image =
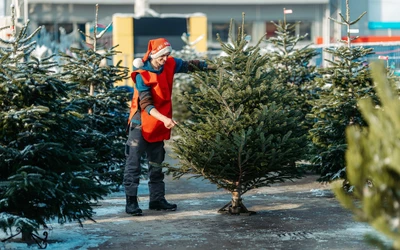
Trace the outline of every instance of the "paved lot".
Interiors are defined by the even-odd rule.
[[[151,249],[155,250],[176,249],[292,249],[296,250],[325,249],[333,250],[356,249],[375,249],[363,242],[363,234],[368,233],[375,233],[368,225],[354,221],[351,213],[340,206],[334,197],[328,186],[315,181],[317,176],[309,175],[302,179],[250,191],[243,196],[243,201],[249,210],[256,211],[255,215],[248,216],[220,214],[217,211],[232,199],[230,193],[220,190],[206,180],[182,178],[176,181],[167,176],[166,184],[168,200],[178,204],[178,210],[173,212],[155,211],[148,210],[148,191],[146,183],[140,186],[140,205],[144,212],[143,216],[135,217],[128,215],[123,212],[125,200],[122,193],[117,193],[103,201],[98,210],[100,214],[95,217],[97,223],[87,223],[84,227],[89,229],[93,227],[99,229],[98,234],[108,239],[98,246],[89,249]],[[101,211],[117,209],[119,213],[101,215]]]
[[[143,249],[160,250],[201,249],[212,250],[216,249],[277,250],[283,249],[304,250],[320,249],[335,250],[356,250],[375,249],[363,242],[363,236],[367,233],[376,233],[369,225],[353,221],[351,213],[340,206],[327,185],[316,182],[317,176],[309,175],[302,179],[252,190],[243,196],[243,202],[249,210],[256,211],[255,215],[250,216],[221,214],[216,212],[231,200],[231,194],[226,191],[218,189],[206,180],[183,177],[179,180],[173,180],[168,175],[166,179],[167,200],[178,204],[177,211],[169,212],[148,210],[148,188],[145,180],[140,187],[140,205],[144,212],[144,216],[131,216],[124,213],[125,197],[123,192],[114,193],[107,197],[95,208],[96,216],[93,217],[97,222],[85,221],[81,229],[76,222],[60,225],[55,221],[49,233],[47,250],[88,249],[139,250]],[[15,240],[0,244],[0,249],[38,249],[36,244],[28,246]],[[175,163],[172,158],[167,158],[171,165]]]

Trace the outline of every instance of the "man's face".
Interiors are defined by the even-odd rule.
[[[157,66],[159,67],[164,65],[167,59],[170,54],[171,53],[167,53],[157,58],[153,59],[156,65]]]

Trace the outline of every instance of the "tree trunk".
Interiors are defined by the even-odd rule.
[[[28,243],[32,243],[33,241],[32,237],[32,233],[27,231],[22,230],[21,234],[22,233],[21,241],[22,240],[24,242]]]
[[[240,188],[236,189],[232,192],[232,200],[219,210],[217,211],[220,213],[228,213],[232,215],[251,215],[256,213],[253,211],[249,211],[242,202]]]
[[[229,213],[234,214],[240,214],[243,209],[241,208],[245,206],[242,203],[242,201],[240,193],[236,188],[236,190],[232,192],[232,196],[231,205],[229,208]]]

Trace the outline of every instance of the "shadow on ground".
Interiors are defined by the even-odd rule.
[[[327,185],[316,182],[317,176],[309,175],[301,179],[249,191],[243,197],[243,202],[249,210],[255,211],[256,215],[246,216],[221,214],[216,211],[232,199],[230,193],[220,190],[206,180],[183,177],[178,180],[172,180],[170,176],[166,177],[167,200],[178,204],[178,210],[173,212],[155,211],[148,210],[148,190],[145,181],[140,185],[140,205],[144,212],[144,216],[131,216],[124,213],[124,206],[125,202],[123,193],[117,194],[102,201],[100,209],[106,210],[111,206],[118,207],[117,212],[113,214],[100,214],[95,217],[97,223],[85,223],[85,227],[98,227],[109,239],[99,246],[91,249],[151,249],[155,250],[178,249],[283,249],[303,250],[320,249],[338,250],[353,249],[357,250],[366,249],[375,249],[363,242],[363,235],[376,232],[368,225],[354,221],[351,213],[340,206]]]

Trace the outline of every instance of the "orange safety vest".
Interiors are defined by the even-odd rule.
[[[138,108],[138,104],[139,94],[136,88],[136,75],[139,74],[141,75],[145,85],[151,87],[151,93],[155,108],[162,114],[172,119],[172,101],[171,101],[173,81],[175,70],[175,61],[172,57],[168,57],[162,72],[158,75],[155,73],[145,70],[136,70],[131,73],[131,78],[135,83],[128,122],[128,127],[131,121]],[[145,140],[149,142],[156,142],[170,139],[171,130],[165,127],[163,122],[160,121],[150,115],[142,108],[141,112],[142,134]]]

